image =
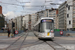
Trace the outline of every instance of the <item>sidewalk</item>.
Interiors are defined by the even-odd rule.
[[[9,34],[7,33],[0,33],[0,36],[7,36]]]

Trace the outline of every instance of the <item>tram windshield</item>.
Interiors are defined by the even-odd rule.
[[[50,20],[41,20],[41,22],[40,27],[41,25],[40,30],[42,32],[49,32],[54,29],[54,21],[49,19]]]

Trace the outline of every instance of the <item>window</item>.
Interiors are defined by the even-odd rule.
[[[67,19],[69,16],[69,14],[67,14]]]
[[[71,24],[71,21],[69,21],[69,24]]]
[[[68,10],[70,10],[70,6],[68,6]]]

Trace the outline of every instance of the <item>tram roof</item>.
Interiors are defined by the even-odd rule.
[[[39,18],[39,19],[35,25],[33,26],[35,26],[40,23],[41,20],[44,19],[54,19],[51,17],[43,17]]]

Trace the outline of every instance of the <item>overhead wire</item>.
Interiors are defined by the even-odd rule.
[[[0,3],[4,4],[13,5],[25,7],[43,7],[45,5],[31,5],[33,6],[25,5],[21,5],[17,4],[9,3],[0,2]]]
[[[22,6],[23,10],[25,7],[39,7],[44,8],[46,6],[51,6],[49,5],[31,5],[33,6],[26,5],[22,5],[18,4],[8,3],[0,2],[0,3],[10,5],[21,6]],[[21,2],[17,0],[16,0],[17,2],[22,3],[31,3],[29,2]],[[45,3],[48,2],[53,2],[51,1],[45,1]]]

